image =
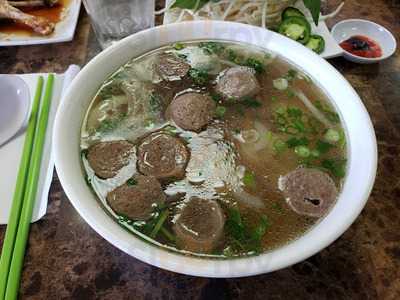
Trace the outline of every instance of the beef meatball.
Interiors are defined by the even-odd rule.
[[[178,80],[186,75],[190,69],[190,65],[182,58],[178,57],[171,53],[165,53],[160,55],[156,63],[155,68],[158,74],[164,79],[168,81]]]
[[[117,175],[120,169],[121,169],[128,164],[131,156],[134,152],[134,146],[130,143],[126,141],[120,140],[122,141],[101,142],[92,146],[88,150],[87,159],[91,167],[97,176],[104,179],[111,178]]]
[[[306,168],[298,168],[279,179],[279,187],[282,191],[288,204],[293,210],[299,214],[314,217],[320,217],[326,214],[337,198],[338,192],[336,185],[330,176],[324,172],[316,169]]]
[[[184,142],[178,137],[173,136],[167,133],[160,132],[156,132],[145,138],[140,144],[138,148],[138,161],[137,163],[139,172],[145,175],[152,175],[164,182],[180,179],[184,177],[187,163],[190,155]]]
[[[255,71],[248,67],[233,67],[228,69],[224,70],[217,80],[216,90],[226,98],[229,99],[239,100],[245,97],[254,96],[260,90],[260,86],[257,79],[255,75]]]
[[[167,109],[166,113],[166,117],[173,120],[179,127],[185,130],[193,131],[198,132],[203,128],[211,121],[213,117],[215,112],[216,106],[215,102],[207,95],[202,94],[193,92],[189,92],[178,96],[171,102]]]
[[[223,236],[223,230],[225,221],[225,217],[219,204],[215,201],[192,197],[186,205],[181,211],[179,216],[173,228],[176,235],[178,246],[182,249],[197,253],[208,253],[217,247]]]
[[[107,195],[106,199],[109,205],[117,214],[126,216],[133,220],[146,220],[150,218],[154,210],[155,205],[164,203],[166,199],[166,196],[162,190],[161,185],[155,177],[151,176],[145,176],[137,174],[130,179],[124,184],[118,187]]]

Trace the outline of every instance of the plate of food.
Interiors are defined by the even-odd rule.
[[[10,1],[4,0],[0,0],[0,46],[8,46],[27,45],[42,44],[64,42],[72,40],[73,38],[79,14],[81,4],[81,0],[16,0]]]
[[[319,54],[324,58],[331,58],[343,55],[343,50],[338,44],[332,36],[324,20],[337,16],[345,3],[341,3],[336,10],[326,15],[321,15],[321,0],[262,0],[258,1],[246,0],[219,0],[215,1],[201,0],[167,0],[166,7],[155,14],[160,14],[164,13],[164,24],[193,20],[221,20],[239,22],[262,27],[276,31],[301,43]]]

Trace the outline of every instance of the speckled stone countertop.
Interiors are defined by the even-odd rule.
[[[357,65],[338,58],[329,61],[350,81],[360,95],[371,116],[376,132],[379,150],[379,165],[376,183],[366,207],[356,221],[344,235],[320,253],[303,262],[286,269],[269,274],[249,278],[235,279],[215,279],[197,278],[176,274],[150,266],[131,257],[112,246],[91,229],[71,206],[55,174],[51,188],[47,215],[40,221],[32,225],[23,273],[20,295],[21,299],[400,299],[400,54],[399,49],[395,56],[379,64],[371,65]],[[0,73],[53,72],[63,72],[68,65],[73,63],[83,65],[100,50],[90,29],[88,17],[82,12],[74,41],[68,43],[38,46],[0,48]],[[346,18],[366,18],[386,26],[400,39],[400,0],[347,0],[343,11],[329,25]],[[0,245],[4,237],[5,227],[0,227]],[[333,8],[337,2],[332,0],[328,4]],[[157,1],[159,7],[162,1]]]

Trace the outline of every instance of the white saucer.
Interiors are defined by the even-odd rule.
[[[338,23],[333,27],[331,32],[333,37],[339,45],[343,41],[355,35],[363,35],[368,37],[374,40],[381,46],[383,53],[382,57],[374,58],[367,58],[354,55],[344,50],[343,51],[343,56],[347,59],[354,62],[359,63],[366,64],[371,63],[375,63],[386,59],[395,53],[396,47],[396,40],[389,30],[378,24],[367,20],[357,19],[347,19],[349,20],[344,20]]]
[[[30,106],[30,95],[28,86],[20,77],[11,75],[0,75],[0,147],[17,134],[24,124],[27,119]]]

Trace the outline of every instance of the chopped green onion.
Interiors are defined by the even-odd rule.
[[[306,158],[310,156],[311,154],[311,153],[310,149],[306,146],[299,146],[295,147],[295,150],[294,150],[297,155],[303,158]]]
[[[288,87],[289,86],[288,81],[286,78],[278,78],[274,80],[273,79],[273,84],[274,88],[278,89],[279,90],[286,90]]]
[[[159,215],[158,220],[156,224],[150,234],[150,237],[154,239],[157,235],[163,225],[169,214],[169,210],[167,209],[165,209],[165,210],[161,212],[160,217]]]
[[[175,238],[173,234],[168,230],[164,227],[161,227],[160,231],[166,238],[172,242],[176,241],[175,240]]]
[[[325,134],[324,137],[324,139],[328,142],[332,143],[336,143],[339,142],[340,138],[340,133],[336,130],[332,129],[328,129]]]
[[[286,143],[279,139],[276,139],[274,143],[273,147],[276,153],[279,154],[283,152],[287,149],[287,147]]]
[[[215,111],[215,115],[219,118],[223,118],[223,117],[225,114],[227,109],[225,108],[227,107],[221,106],[217,106],[216,110]]]
[[[250,187],[254,187],[256,183],[255,178],[255,177],[254,173],[250,172],[251,171],[246,170],[243,178],[243,182],[246,186]]]
[[[319,151],[316,149],[315,149],[310,152],[312,153],[310,153],[313,158],[319,158],[321,154],[320,151]]]

